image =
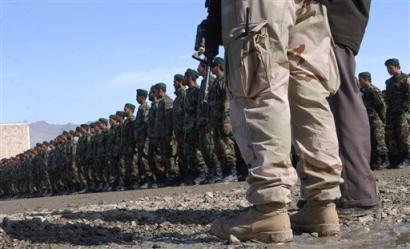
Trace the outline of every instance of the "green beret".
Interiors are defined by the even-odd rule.
[[[89,125],[85,124],[82,124],[79,126],[85,129],[89,128]]]
[[[43,141],[44,146],[45,145],[49,145],[49,142],[47,141]]]
[[[177,81],[183,81],[184,80],[184,76],[180,74],[175,74],[174,76],[174,80]]]
[[[367,79],[371,81],[371,74],[368,72],[363,72],[359,73],[358,77],[361,78]]]
[[[385,65],[386,66],[394,66],[399,67],[400,65],[399,60],[395,58],[393,58],[386,60]]]
[[[185,75],[186,76],[190,76],[195,80],[197,79],[199,75],[197,71],[194,70],[189,68],[189,69],[186,70]]]
[[[38,147],[42,145],[41,143],[36,143],[36,145],[34,146]]]
[[[124,116],[124,112],[122,111],[117,111],[115,115],[118,116],[123,117]]]
[[[166,92],[166,84],[161,82],[159,83],[158,83],[154,85],[154,89],[159,89],[165,92]]]
[[[76,127],[75,131],[78,132],[80,132],[81,127],[80,129],[80,127]]]
[[[108,125],[108,120],[104,118],[100,118],[98,121],[106,125]]]
[[[213,62],[212,64],[214,65],[212,66],[219,65],[223,68],[224,68],[225,63],[224,59],[220,57],[216,57]]]
[[[135,109],[135,105],[134,105],[130,103],[126,103],[125,106],[127,108],[132,110],[133,112]]]
[[[141,96],[146,97],[148,96],[148,92],[146,90],[142,89],[137,89],[136,93],[137,91],[137,96]]]
[[[96,124],[97,123],[92,122],[94,123],[92,123],[88,126],[91,128],[95,128]]]
[[[69,133],[67,131],[63,131],[62,135],[63,134],[64,135],[68,135]]]
[[[117,116],[113,114],[109,116],[109,119],[116,119]]]

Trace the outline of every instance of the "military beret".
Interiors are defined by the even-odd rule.
[[[80,132],[81,127],[76,127],[75,131],[78,132]]]
[[[160,89],[165,92],[166,92],[166,84],[161,82],[158,83],[154,85],[154,89]]]
[[[62,135],[63,134],[64,135],[68,135],[69,133],[67,131],[63,131]]]
[[[135,105],[134,105],[130,103],[126,103],[125,106],[125,107],[134,111],[135,109]]]
[[[225,64],[225,63],[224,59],[220,57],[216,57],[213,61],[213,66],[218,65],[220,65],[223,69]]]
[[[140,96],[147,97],[148,93],[146,90],[142,89],[137,89],[136,92],[137,92],[137,96]]]
[[[385,65],[386,66],[394,66],[399,67],[400,65],[399,60],[395,58],[393,58],[386,60]]]
[[[190,76],[195,80],[197,79],[199,75],[197,71],[194,70],[189,68],[189,69],[186,70],[185,75],[186,76]]]
[[[47,141],[43,141],[44,146],[45,145],[49,145],[49,142]]]
[[[36,143],[36,145],[34,146],[38,147],[42,145],[41,143]]]
[[[106,125],[108,125],[108,120],[104,118],[100,118],[98,121]]]
[[[90,123],[89,127],[91,128],[95,128],[96,124],[95,122],[91,123]]]
[[[124,116],[124,112],[122,111],[117,111],[115,115],[118,116],[123,117]]]
[[[109,119],[116,119],[117,116],[113,114],[111,115],[109,115]]]
[[[177,81],[183,81],[184,80],[184,76],[180,74],[175,74],[174,76],[174,80]]]
[[[89,125],[85,124],[82,124],[79,126],[85,129],[89,128]]]
[[[360,73],[359,73],[358,77],[361,78],[362,78],[366,79],[371,80],[371,74],[368,72],[362,72]]]

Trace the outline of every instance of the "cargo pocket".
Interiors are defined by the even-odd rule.
[[[253,27],[247,35],[239,35],[238,38],[231,40],[226,46],[227,81],[230,94],[236,97],[254,98],[267,91],[270,89],[269,69],[271,65],[271,60],[269,56],[270,52],[270,42],[267,30],[267,22],[260,22],[262,23],[252,25]]]

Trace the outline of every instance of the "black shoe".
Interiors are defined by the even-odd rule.
[[[371,206],[357,207],[345,208],[337,207],[337,210],[339,217],[343,218],[356,217],[360,217],[375,214],[379,213],[381,210],[380,206],[378,203],[377,205]]]

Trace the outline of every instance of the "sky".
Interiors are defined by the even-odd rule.
[[[122,109],[124,104],[128,102],[136,104],[135,92],[138,87],[146,89],[158,82],[166,82],[171,97],[173,91],[172,82],[174,73],[184,73],[187,68],[196,68],[198,63],[191,58],[193,50],[197,24],[207,16],[203,0],[21,0],[0,0],[0,123],[34,122],[42,120],[55,124],[74,123],[79,124],[105,117]],[[394,57],[400,59],[402,71],[410,73],[410,0],[373,0],[368,28],[360,51],[357,57],[357,72],[368,71],[372,73],[373,83],[383,90],[385,80],[389,77],[383,64],[386,59]]]

